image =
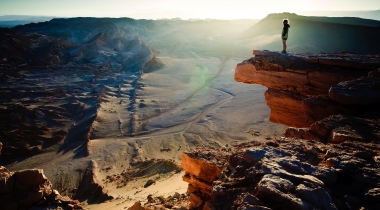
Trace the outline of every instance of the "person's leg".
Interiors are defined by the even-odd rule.
[[[287,45],[286,47],[286,41],[288,40],[284,39],[282,40],[283,44],[283,51],[287,51],[286,50]]]

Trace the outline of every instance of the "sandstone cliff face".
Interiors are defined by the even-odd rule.
[[[198,148],[190,153],[186,153],[186,152],[182,154],[182,168],[186,173],[183,177],[184,181],[189,183],[188,190],[190,194],[190,202],[189,209],[211,209],[211,205],[212,183],[217,180],[227,159],[227,153],[222,151],[217,150],[212,148]]]
[[[380,67],[380,57],[377,55],[360,55],[343,53],[341,54],[302,54],[292,53],[284,55],[277,52],[254,50],[255,57],[248,59],[237,65],[235,72],[235,81],[253,84],[260,84],[268,87],[268,91],[265,94],[266,101],[271,110],[270,120],[277,123],[280,123],[295,127],[308,127],[314,122],[335,114],[346,114],[359,116],[364,108],[355,106],[360,105],[368,106],[380,103],[379,88],[380,80],[376,77],[377,73],[376,69]]]

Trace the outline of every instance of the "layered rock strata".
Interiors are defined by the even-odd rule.
[[[227,153],[213,148],[202,148],[200,147],[192,152],[188,153],[186,152],[182,154],[182,169],[186,172],[183,178],[184,181],[189,183],[188,188],[188,192],[190,195],[190,202],[189,209],[211,209],[211,202],[210,200],[212,192],[212,183],[217,180],[227,159]]]
[[[380,82],[376,76],[380,65],[380,57],[377,55],[361,55],[344,53],[336,54],[306,54],[290,53],[285,55],[278,52],[266,51],[260,51],[254,50],[255,57],[250,58],[237,65],[235,72],[235,81],[253,84],[259,84],[269,87],[265,95],[266,100],[271,109],[270,121],[296,127],[308,127],[314,122],[335,114],[345,114],[358,116],[362,114],[363,108],[356,105],[372,106],[379,102],[379,86]]]
[[[45,176],[42,169],[36,169],[24,170],[13,172],[8,171],[4,166],[0,166],[0,203],[1,209],[6,210],[28,209],[33,206],[36,207],[45,207],[49,209],[55,208],[74,209],[83,209],[79,201],[77,200],[73,200],[66,196],[61,196],[59,192],[53,188],[51,183]]]

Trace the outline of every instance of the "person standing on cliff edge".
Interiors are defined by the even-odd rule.
[[[283,19],[283,24],[284,26],[282,32],[282,38],[283,48],[282,53],[286,53],[286,49],[287,47],[286,42],[288,38],[288,35],[290,26],[289,23],[288,25],[289,21],[288,19]]]

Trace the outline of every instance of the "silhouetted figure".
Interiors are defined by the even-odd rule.
[[[289,23],[288,25],[289,21],[288,19],[284,19],[283,22],[284,28],[283,26],[282,35],[283,49],[282,53],[286,53],[286,49],[287,47],[286,42],[288,38],[288,35],[290,26]]]

